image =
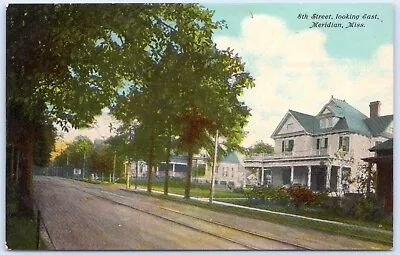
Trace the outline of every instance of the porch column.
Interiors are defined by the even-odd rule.
[[[308,170],[308,179],[307,183],[308,189],[311,189],[311,166],[309,165],[307,166]]]
[[[261,185],[265,184],[264,183],[264,169],[262,166],[261,173]]]
[[[156,167],[156,176],[158,176],[159,171],[159,167]]]
[[[342,185],[342,167],[339,167],[338,172],[337,183],[338,181],[337,185],[337,189],[339,194],[339,196],[341,196],[343,188]]]
[[[331,170],[331,166],[329,166],[331,165],[327,166],[326,177],[326,189],[329,190],[330,190],[330,184]]]
[[[172,175],[174,178],[175,174],[175,163],[173,163],[172,166]]]
[[[261,185],[265,184],[264,183],[264,163],[263,165],[264,161],[263,163],[264,159],[264,153],[262,153],[261,166]]]
[[[293,184],[294,176],[294,166],[290,166],[291,170],[290,181],[291,186]]]

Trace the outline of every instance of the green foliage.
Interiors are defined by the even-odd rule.
[[[177,146],[191,155],[204,147],[211,151],[213,142],[210,136],[218,129],[225,139],[227,148],[236,149],[244,137],[243,128],[250,114],[249,108],[238,99],[245,89],[254,86],[253,79],[244,69],[244,62],[231,50],[216,50],[212,38],[213,30],[223,28],[225,23],[212,21],[213,12],[196,4],[156,4],[42,5],[8,5],[6,18],[7,34],[7,112],[16,104],[20,113],[12,116],[24,116],[18,125],[25,127],[39,117],[48,114],[53,122],[67,129],[68,122],[75,128],[89,126],[104,107],[111,107],[114,115],[127,125],[137,120],[139,126],[135,130],[135,139],[131,142],[132,154],[129,158],[145,159],[149,165],[149,185],[152,167],[165,159],[167,144],[171,137],[177,137],[180,142]],[[87,147],[76,146],[66,157],[76,167],[82,167],[80,154],[88,153]],[[16,131],[6,135],[29,141],[23,130],[11,129]],[[28,183],[32,182],[28,175]]]
[[[45,167],[46,166],[50,163],[50,155],[54,148],[56,133],[56,129],[50,124],[52,123],[39,123],[35,131],[36,135],[36,139],[37,141],[34,145],[34,164],[37,166]]]
[[[91,154],[92,154],[94,146],[90,139],[87,137],[79,136],[75,138],[73,143],[69,145],[67,149],[62,152],[55,160],[55,165],[60,166],[66,166],[68,161],[68,165],[77,168],[82,168],[88,166],[87,162],[88,162]]]
[[[384,217],[384,212],[383,208],[379,202],[375,197],[376,196],[368,196],[366,197],[360,197],[355,200],[348,213],[351,216],[355,218],[360,220],[375,221],[381,221]]]
[[[354,183],[355,183],[357,188],[357,192],[361,194],[367,194],[367,190],[368,182],[370,182],[370,191],[374,190],[376,189],[377,181],[377,173],[375,169],[368,170],[368,164],[359,164],[357,168],[356,175],[352,178],[351,179],[349,175],[349,182]],[[370,172],[370,180],[369,177],[369,170]]]
[[[253,187],[250,192],[249,191],[246,195],[250,198],[257,198],[271,203],[275,203],[279,205],[287,205],[290,201],[291,198],[289,194],[285,188],[281,187],[269,187],[263,186],[265,187]]]
[[[268,154],[273,154],[274,152],[274,147],[269,144],[265,143],[262,141],[257,141],[254,145],[248,148],[247,147],[246,154],[250,155],[253,154],[263,154],[261,153]]]
[[[204,176],[205,174],[205,167],[203,166],[196,166],[198,167],[193,167],[192,170],[192,175],[198,177]]]

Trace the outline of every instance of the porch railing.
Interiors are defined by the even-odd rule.
[[[260,154],[252,155],[246,158],[245,161],[262,161],[270,159],[286,158],[301,157],[305,157],[326,156],[334,156],[335,151],[334,151],[327,149],[310,149],[312,150],[299,151],[283,152],[272,154]],[[353,153],[351,152],[347,152],[351,155]]]

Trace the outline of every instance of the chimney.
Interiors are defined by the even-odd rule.
[[[380,108],[381,102],[379,101],[373,101],[372,103],[371,101],[369,105],[370,109],[370,117],[379,117],[380,115]]]

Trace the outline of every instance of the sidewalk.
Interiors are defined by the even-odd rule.
[[[252,211],[256,211],[265,213],[279,215],[289,217],[302,219],[317,222],[344,227],[378,233],[387,234],[393,234],[393,232],[388,230],[373,228],[368,227],[349,224],[340,222],[309,217],[292,214],[273,211],[269,210],[250,207],[233,204],[225,202],[215,201],[214,199],[213,204],[223,205],[223,206],[239,208],[248,210]],[[138,188],[136,191],[132,186],[129,190],[125,187],[120,187],[120,189],[130,192],[147,192],[147,189]],[[190,199],[198,201],[205,203],[209,203],[209,199],[207,198],[190,197]],[[168,193],[169,196],[180,198],[184,198],[184,196],[182,195],[172,193]],[[151,192],[159,194],[163,194],[163,192],[154,190]]]

